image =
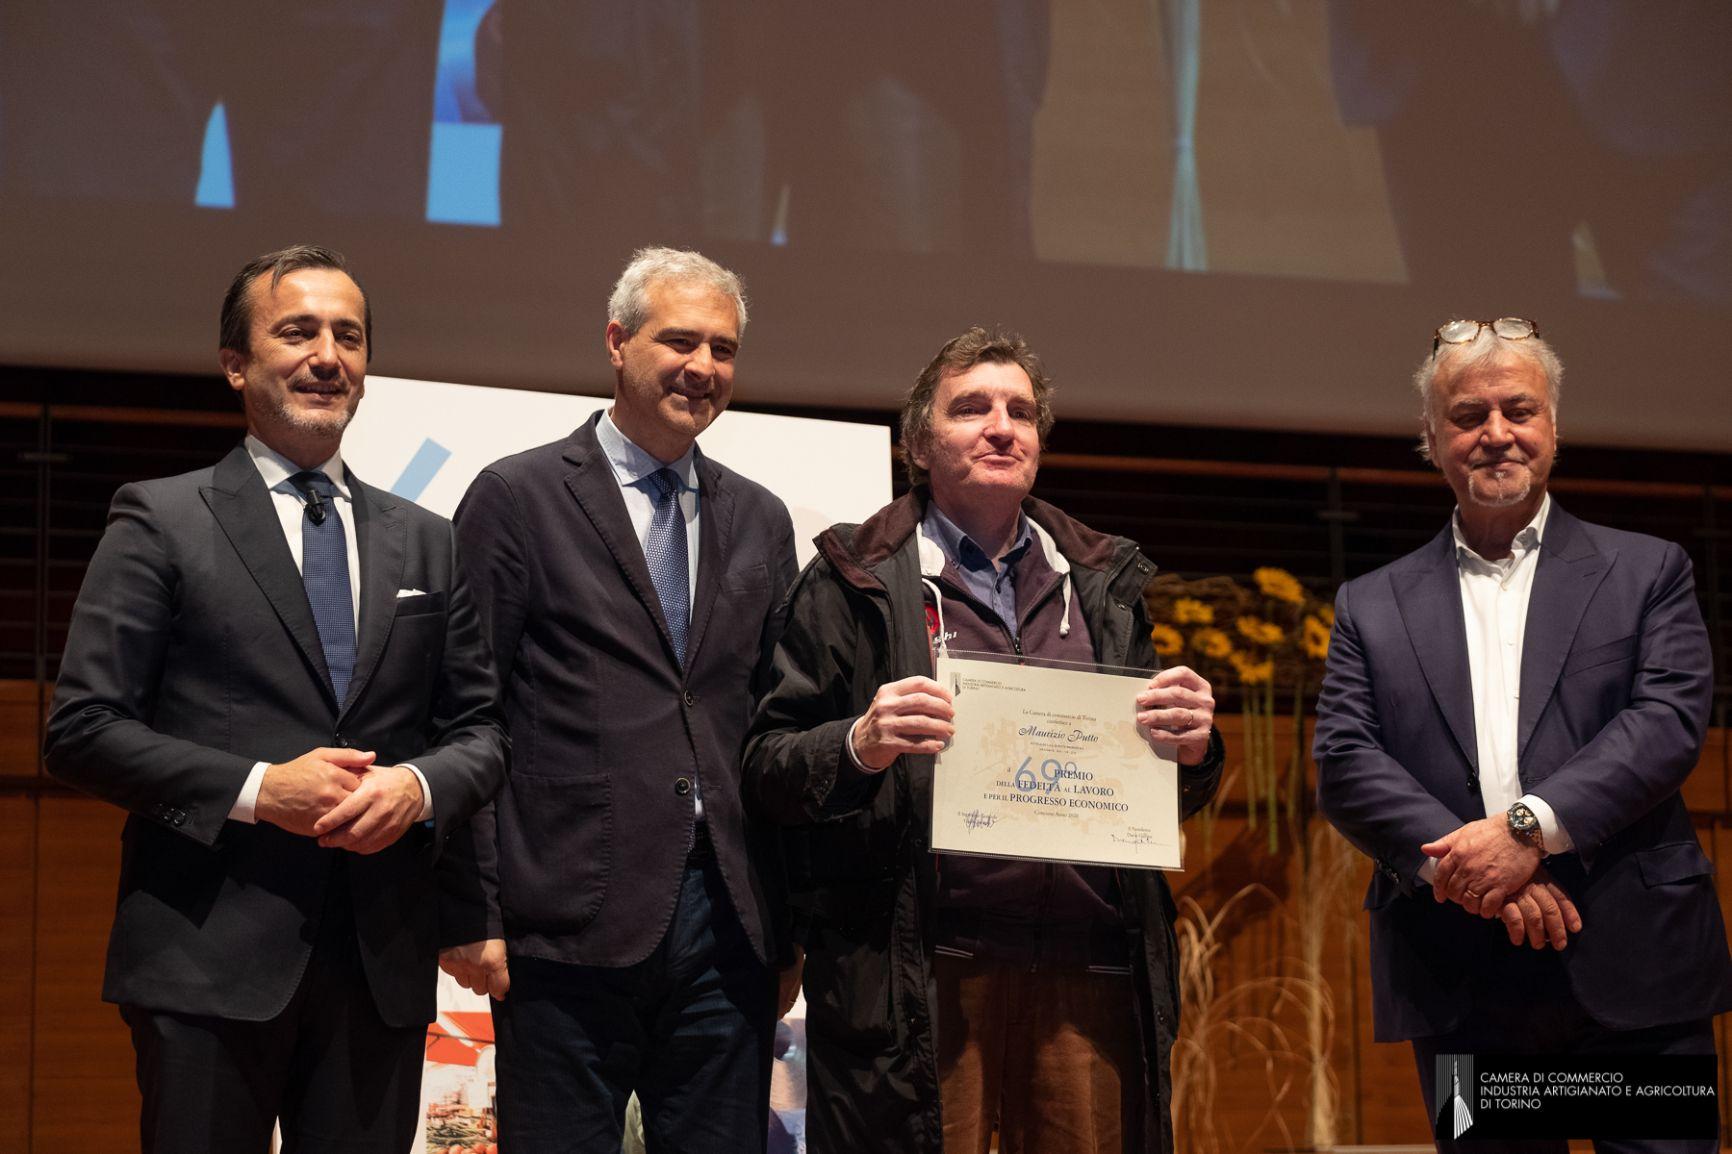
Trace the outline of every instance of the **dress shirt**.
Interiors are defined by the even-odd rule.
[[[688,604],[696,603],[696,572],[699,554],[700,493],[695,468],[695,446],[673,462],[662,462],[627,438],[612,421],[610,412],[601,416],[596,432],[598,442],[612,468],[640,547],[645,546],[654,512],[656,488],[651,476],[662,468],[670,469],[680,481],[680,490],[676,497],[686,525],[688,568]]]
[[[305,499],[289,480],[304,470],[250,434],[245,439],[245,446],[268,490],[298,572],[302,567],[302,527]],[[352,604],[356,633],[359,638],[361,578],[356,524],[352,513],[353,503],[340,450],[314,470],[325,474],[333,484],[337,512],[343,521]],[[263,761],[254,764],[229,815],[229,819],[254,825],[258,792],[270,763]],[[432,803],[429,785],[418,767],[406,765],[419,781],[422,797],[421,821],[432,817]]]
[[[929,502],[922,526],[923,535],[937,543],[964,587],[975,599],[992,610],[1014,639],[1018,634],[1018,622],[1013,574],[1015,565],[1032,545],[1033,539],[1027,516],[1019,513],[1016,533],[1011,547],[998,562],[989,556],[958,526],[940,510],[936,502]]]
[[[695,467],[695,445],[674,461],[663,462],[627,438],[611,420],[611,410],[602,415],[596,427],[597,440],[612,469],[640,547],[645,548],[654,512],[657,488],[651,476],[662,469],[670,469],[679,480],[680,488],[675,498],[686,526],[688,570],[688,605],[695,605],[699,542],[700,492]],[[694,774],[692,782],[695,817],[701,821],[704,816],[701,788]]]
[[[1522,794],[1518,760],[1521,661],[1530,596],[1551,504],[1549,493],[1530,522],[1513,537],[1510,556],[1496,561],[1483,558],[1468,545],[1461,531],[1459,509],[1452,520],[1474,709],[1479,788],[1487,817],[1503,816],[1517,800],[1527,804],[1539,820],[1546,853],[1567,852],[1574,844],[1547,802],[1535,794]],[[1435,860],[1425,862],[1419,876],[1429,882],[1435,870]]]

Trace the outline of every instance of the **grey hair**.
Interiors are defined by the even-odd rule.
[[[1412,382],[1421,402],[1421,429],[1418,451],[1423,460],[1433,463],[1428,436],[1432,423],[1434,392],[1439,380],[1451,380],[1471,371],[1480,370],[1511,361],[1525,359],[1540,369],[1547,383],[1549,413],[1555,425],[1557,419],[1564,369],[1554,349],[1539,335],[1512,340],[1497,335],[1489,326],[1484,326],[1470,342],[1441,344],[1434,355],[1427,357],[1414,372]]]
[[[737,310],[737,337],[743,339],[748,317],[743,282],[738,275],[697,252],[663,247],[645,247],[637,250],[613,287],[608,303],[609,320],[618,323],[629,334],[636,333],[649,318],[648,290],[652,284],[663,281],[696,283],[713,288],[731,298]]]

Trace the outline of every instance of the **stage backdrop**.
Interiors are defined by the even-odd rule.
[[[361,477],[449,517],[478,471],[501,457],[562,437],[610,402],[600,398],[372,377],[355,421],[345,436],[344,457]],[[863,520],[891,498],[889,430],[877,426],[729,411],[700,439],[705,454],[773,490],[786,504],[792,517],[801,564],[813,554],[812,538],[831,523]],[[487,1000],[465,990],[441,973],[439,1018],[429,1029],[419,1150],[490,1150],[494,1141],[494,1037]],[[799,1004],[780,1033],[773,1099],[782,1141],[801,1143],[804,1107],[804,1006]]]

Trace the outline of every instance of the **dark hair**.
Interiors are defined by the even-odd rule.
[[[966,372],[981,363],[1013,364],[1023,369],[1030,381],[1037,408],[1037,428],[1042,448],[1054,423],[1051,402],[1052,385],[1039,360],[1017,332],[975,326],[946,343],[918,377],[905,402],[900,419],[901,441],[906,471],[913,484],[925,484],[929,472],[916,462],[916,454],[924,445],[931,432],[933,402],[939,386],[946,377]]]
[[[248,262],[235,276],[224,298],[220,321],[219,348],[248,353],[252,311],[249,290],[255,281],[269,272],[273,289],[289,273],[305,269],[329,269],[345,273],[355,284],[362,294],[364,333],[369,361],[373,346],[371,303],[365,290],[350,271],[342,254],[334,250],[314,245],[296,245],[261,255]]]

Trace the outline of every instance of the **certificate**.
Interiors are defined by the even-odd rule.
[[[939,655],[935,678],[954,695],[955,733],[951,745],[937,757],[933,783],[931,848],[941,852],[1176,870],[1181,864],[1178,766],[1156,754],[1135,722],[1135,695],[1147,685],[1149,675],[1096,671],[1091,667],[1026,664]]]

